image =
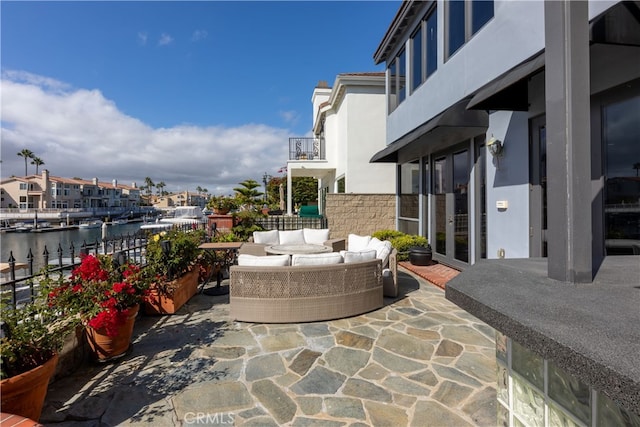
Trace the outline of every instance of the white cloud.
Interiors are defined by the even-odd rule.
[[[52,80],[32,77],[28,82],[12,77],[23,74],[3,73],[0,96],[2,100],[1,158],[2,178],[24,174],[24,159],[16,155],[25,147],[42,159],[52,175],[65,177],[98,178],[105,181],[116,179],[122,183],[136,182],[140,185],[148,175],[154,182],[163,181],[167,184],[166,191],[194,189],[198,186],[204,187],[214,194],[229,194],[238,183],[246,179],[254,179],[259,182],[264,172],[274,175],[287,159],[289,132],[285,129],[275,128],[260,124],[248,124],[233,128],[218,126],[202,127],[187,125],[156,129],[121,112],[113,101],[105,98],[99,90],[73,89],[61,90],[62,84],[55,85],[57,90],[50,89]],[[33,173],[35,168],[30,165],[27,172]]]
[[[196,42],[206,39],[208,36],[208,32],[205,30],[195,30],[192,35],[191,40],[191,41]]]
[[[141,46],[145,46],[147,44],[148,38],[148,34],[145,32],[139,32],[138,35],[138,42]]]
[[[164,33],[160,36],[160,37],[158,41],[158,46],[165,46],[171,44],[173,41],[174,40],[172,36],[168,34]]]
[[[297,123],[300,116],[298,112],[293,110],[288,110],[290,111],[279,111],[279,116],[283,119],[285,123],[293,125]]]

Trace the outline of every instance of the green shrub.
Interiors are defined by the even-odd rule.
[[[235,226],[231,229],[239,241],[247,241],[252,236],[254,231],[263,231],[263,229],[256,221],[264,216],[261,212],[253,211],[242,211],[233,214]]]
[[[394,238],[400,237],[406,235],[406,234],[400,231],[388,229],[384,229],[386,230],[380,230],[373,233],[372,236],[381,240],[391,240]]]
[[[406,234],[393,238],[390,240],[393,247],[397,250],[398,254],[398,261],[405,261],[409,259],[409,252],[410,248],[415,247],[428,247],[428,241],[425,237],[416,235],[407,235]]]

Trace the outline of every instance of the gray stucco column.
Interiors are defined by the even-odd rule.
[[[590,283],[593,277],[592,260],[592,241],[590,139],[590,97],[588,1],[565,1],[545,0],[545,83],[547,135],[547,170],[548,184],[547,188],[548,250],[548,276],[553,279],[570,282]]]

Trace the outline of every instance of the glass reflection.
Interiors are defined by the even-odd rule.
[[[605,242],[607,255],[640,255],[640,97],[636,97],[603,107],[603,143],[605,147],[606,157],[605,221]]]

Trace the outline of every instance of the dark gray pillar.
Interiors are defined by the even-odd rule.
[[[590,149],[590,106],[588,1],[567,1],[545,0],[545,53],[547,144],[547,169],[548,185],[547,189],[548,249],[548,277],[562,281],[587,283],[592,281],[592,243]]]

